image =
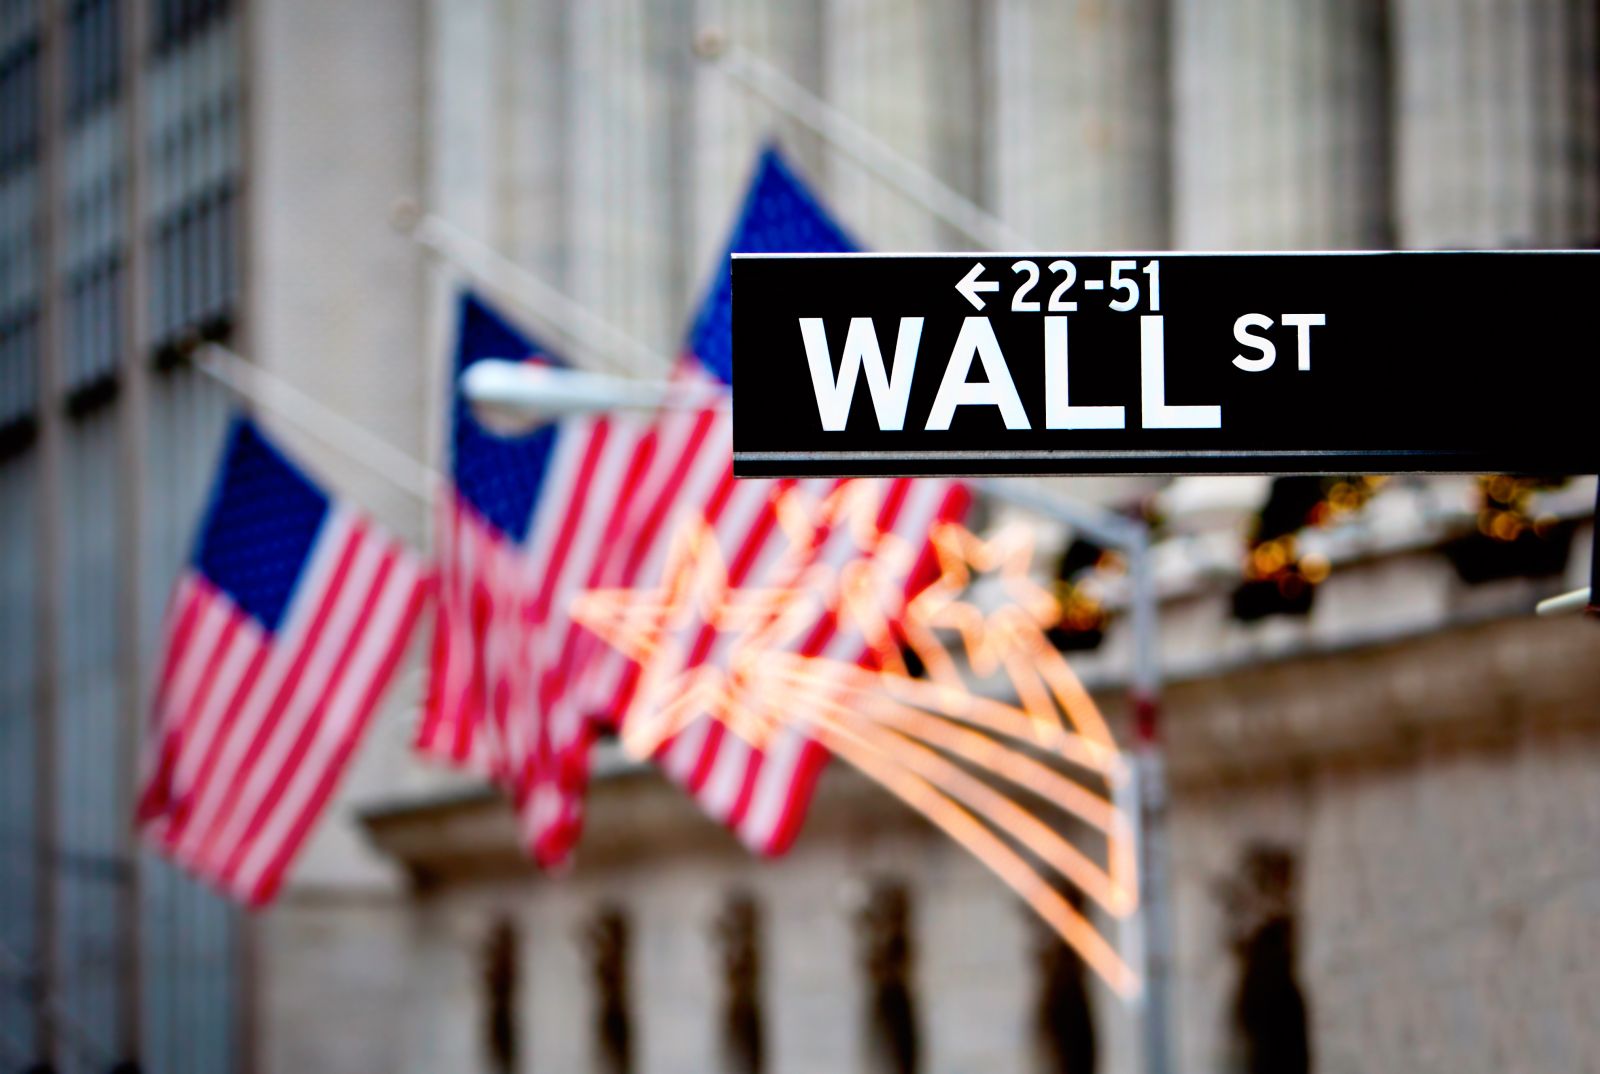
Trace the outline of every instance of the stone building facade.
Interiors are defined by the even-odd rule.
[[[748,1070],[753,1039],[770,1071],[882,1069],[913,1046],[923,1071],[1075,1069],[1091,1023],[1099,1070],[1139,1069],[1137,1016],[1076,970],[979,866],[837,765],[793,854],[754,863],[650,773],[614,766],[595,788],[590,828],[571,876],[537,877],[519,856],[504,807],[476,786],[415,764],[405,746],[422,683],[415,658],[277,908],[248,921],[131,846],[123,819],[161,606],[200,501],[229,397],[183,361],[177,341],[209,334],[410,454],[436,457],[452,277],[389,225],[394,199],[411,196],[667,355],[676,354],[760,144],[775,136],[862,242],[880,250],[971,246],[692,53],[695,30],[713,24],[1045,249],[1589,246],[1600,231],[1600,25],[1583,0],[812,0],[784,5],[745,0],[405,0],[58,3],[10,0],[0,10],[0,113],[0,181],[0,802],[6,824],[0,906],[0,1063],[45,1056],[75,1072],[130,1052],[153,1070],[282,1072]],[[1561,580],[1466,585],[1439,550],[1474,522],[1459,482],[1398,483],[1378,499],[1306,618],[1239,624],[1227,614],[1241,549],[1240,512],[1173,512],[1162,577],[1178,1070],[1244,1070],[1247,1032],[1298,993],[1317,1070],[1534,1070],[1600,1067],[1593,1038],[1595,706],[1585,624],[1529,620],[1531,600]],[[425,506],[272,415],[267,419],[330,483],[419,545],[428,538]],[[1117,715],[1128,642],[1116,627],[1082,670]],[[1152,495],[1155,483],[1066,482],[1057,487],[1118,506]],[[1568,387],[1508,379],[1493,390],[1522,405]],[[528,317],[532,332],[580,363],[592,359],[555,325]],[[1579,527],[1565,581],[1582,582],[1587,530]],[[1386,516],[1378,506],[1422,498],[1448,507]],[[1581,488],[1557,504],[1568,518],[1587,513]]]
[[[1469,590],[1436,552],[1421,550],[1337,569],[1308,621],[1246,628],[1230,621],[1225,594],[1206,587],[1167,603],[1169,667],[1233,647],[1239,656],[1213,671],[1182,674],[1163,693],[1174,897],[1176,1070],[1245,1070],[1246,1034],[1238,1013],[1250,931],[1265,914],[1286,913],[1295,931],[1291,979],[1304,1001],[1315,1068],[1321,1071],[1587,1069],[1597,1058],[1592,991],[1600,881],[1591,850],[1600,732],[1593,631],[1577,620],[1534,621],[1526,613],[1538,586],[1518,582]],[[512,816],[499,799],[478,792],[380,804],[362,814],[373,841],[410,873],[404,1002],[411,1031],[392,1055],[408,1069],[496,1070],[485,1053],[484,1011],[493,1001],[483,970],[490,931],[508,924],[517,940],[519,974],[512,990],[525,1069],[604,1070],[603,987],[586,934],[598,914],[627,920],[627,1000],[636,1070],[720,1071],[721,1010],[731,986],[715,924],[730,903],[748,897],[758,906],[762,1017],[770,1071],[897,1069],[863,1060],[875,1031],[867,918],[880,891],[899,885],[909,900],[910,988],[924,1070],[1053,1071],[1047,1017],[1052,947],[1022,905],[965,853],[863,779],[836,764],[797,846],[780,862],[757,862],[649,771],[619,766],[599,782],[576,870],[560,879],[537,876],[518,853]],[[1140,1070],[1134,1015],[1096,980],[1084,980],[1101,1070]],[[321,945],[314,910],[282,911],[273,948],[289,964]],[[1410,621],[1382,623],[1365,606],[1388,598]],[[1102,694],[1122,738],[1132,737],[1118,693]],[[1278,883],[1260,874],[1262,862],[1282,862]],[[305,993],[292,987],[283,997],[293,1010]]]

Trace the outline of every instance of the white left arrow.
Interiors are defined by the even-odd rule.
[[[978,310],[985,309],[985,303],[979,296],[979,292],[997,291],[999,287],[998,281],[984,281],[979,279],[984,267],[981,263],[975,263],[959,283],[954,286]]]

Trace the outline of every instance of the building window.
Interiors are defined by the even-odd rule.
[[[484,1042],[489,1070],[496,1074],[513,1074],[517,1067],[518,947],[516,930],[510,921],[501,920],[491,928],[485,945],[483,971],[484,1001]]]
[[[596,1074],[631,1074],[633,1067],[633,1038],[629,987],[629,928],[627,918],[618,907],[608,906],[602,908],[586,926],[582,936],[588,958],[595,1000],[593,1028],[593,1069]]]
[[[41,94],[40,34],[37,13],[25,7],[8,20],[0,20],[0,461],[26,448],[33,438],[36,420],[40,300],[42,291],[39,275],[41,261],[39,211],[43,193],[40,186]]]
[[[150,41],[152,50],[158,54],[183,45],[229,12],[232,5],[228,0],[154,0],[150,5]]]
[[[170,354],[191,337],[225,338],[231,330],[239,303],[243,101],[240,20],[229,4],[212,0],[163,0],[152,5],[151,48],[145,79],[149,200],[143,215],[148,254],[150,332],[158,353]]]
[[[915,1074],[919,1070],[920,1044],[912,977],[914,953],[910,929],[910,897],[904,883],[881,882],[873,886],[857,919],[858,942],[867,985],[865,1048],[866,1070],[874,1074]]]
[[[119,93],[122,67],[122,47],[120,5],[116,0],[76,0],[69,8],[67,26],[67,114],[70,121],[77,121],[112,100]]]
[[[127,147],[122,104],[121,23],[113,0],[78,0],[67,9],[65,29],[66,120],[62,140],[63,210],[59,259],[63,300],[64,372],[69,410],[80,415],[112,399],[123,341],[125,270],[127,243],[126,173]]]
[[[721,1021],[719,1034],[721,1065],[726,1074],[759,1074],[764,1068],[764,1033],[761,997],[760,923],[758,906],[751,895],[739,892],[728,899],[715,923],[715,933],[720,954],[722,986]]]
[[[1233,1003],[1233,1027],[1239,1055],[1239,1069],[1249,1074],[1307,1074],[1311,1066],[1307,999],[1296,975],[1295,867],[1293,855],[1283,848],[1259,846],[1247,850],[1239,878],[1223,889],[1232,949],[1239,964],[1238,984]]]
[[[1036,1070],[1041,1074],[1093,1074],[1097,1064],[1097,1043],[1085,966],[1076,951],[1064,942],[1056,932],[1035,921],[1035,961],[1037,969],[1036,1005],[1034,1015]],[[1075,888],[1067,888],[1061,893],[1077,911],[1084,912],[1083,895]]]

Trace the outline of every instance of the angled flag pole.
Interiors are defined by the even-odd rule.
[[[1591,540],[1590,561],[1590,585],[1541,600],[1536,607],[1536,614],[1547,617],[1576,612],[1583,612],[1592,617],[1600,618],[1600,605],[1594,598],[1596,587],[1600,585],[1600,489],[1597,489],[1595,516],[1596,528]]]
[[[471,279],[516,304],[569,337],[587,355],[613,371],[637,376],[662,374],[674,366],[674,360],[637,339],[468,232],[435,214],[424,212],[414,202],[402,201],[396,205],[390,217],[397,230]]]
[[[195,355],[195,368],[239,396],[280,417],[323,444],[426,505],[431,502],[433,490],[441,475],[423,462],[281,378],[217,342],[201,344]]]
[[[1541,616],[1553,616],[1573,612],[1586,610],[1590,603],[1591,587],[1585,587],[1541,600],[1536,607],[1537,614]]]
[[[995,250],[1025,250],[1031,246],[1019,232],[882,141],[863,126],[724,35],[719,28],[705,28],[696,36],[695,53],[746,91],[818,135],[833,148],[939,220],[985,248]]]

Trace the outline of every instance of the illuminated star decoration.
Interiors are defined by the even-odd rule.
[[[1003,668],[1010,677],[1024,709],[1033,721],[1041,744],[1047,744],[1064,729],[1060,714],[1069,713],[1079,733],[1114,755],[1116,748],[1108,727],[1062,655],[1049,643],[1046,632],[1062,619],[1062,606],[1056,597],[1033,581],[1029,573],[1033,549],[1032,534],[1022,526],[1010,526],[988,541],[981,540],[959,525],[945,523],[929,534],[940,564],[941,576],[914,598],[903,627],[911,645],[935,681],[964,690],[957,668],[932,634],[935,628],[956,629],[964,642],[972,672],[982,679]],[[999,573],[1002,586],[1012,601],[986,614],[974,605],[956,599],[969,588],[974,570],[979,574]]]
[[[668,553],[661,586],[651,590],[595,590],[578,595],[571,615],[641,667],[641,678],[621,729],[621,741],[633,756],[647,758],[701,715],[717,719],[756,748],[764,748],[785,720],[774,698],[764,699],[748,688],[759,656],[789,641],[815,619],[821,603],[810,591],[792,586],[732,590],[723,556],[710,525],[696,517],[675,530]],[[725,668],[708,662],[690,666],[688,637],[702,627],[736,636]]]
[[[1115,919],[1127,919],[1138,907],[1136,855],[1125,803],[1131,790],[1126,766],[1095,703],[1044,633],[1061,617],[1060,604],[1028,577],[1033,542],[1025,529],[1011,528],[986,541],[955,524],[939,524],[930,534],[940,574],[910,602],[902,596],[918,552],[908,541],[876,528],[882,487],[875,481],[847,481],[819,501],[792,486],[775,492],[775,517],[791,543],[760,589],[732,589],[711,528],[697,518],[678,529],[659,588],[591,590],[576,599],[571,616],[641,665],[641,681],[622,723],[623,745],[642,759],[702,715],[719,720],[758,749],[782,726],[794,726],[905,802],[973,854],[1018,894],[1119,994],[1136,996],[1140,981],[1114,945],[1058,891],[1047,873],[1063,877]],[[877,667],[797,651],[797,642],[828,615],[858,639]],[[1105,839],[1105,865],[1097,862],[1001,786],[1007,785],[1074,818]],[[1005,671],[1020,701],[1018,705],[974,694],[937,633],[955,631],[975,677]],[[726,658],[714,666],[678,640],[693,626],[725,634]],[[962,599],[976,576],[995,575],[1007,600],[988,612]],[[913,677],[902,658],[902,643],[928,671],[928,678]],[[1065,763],[1106,788],[1103,794],[1060,770]]]

